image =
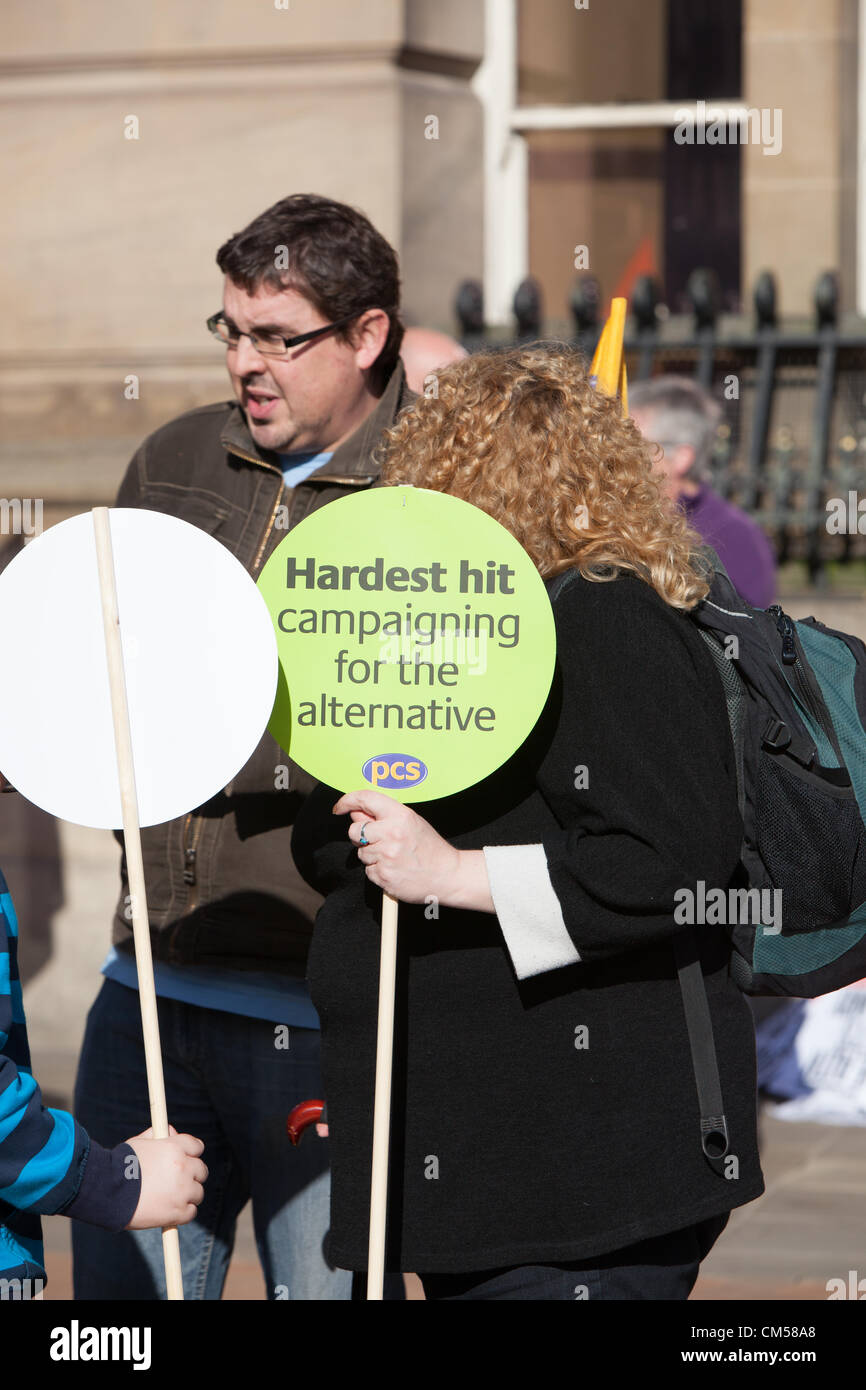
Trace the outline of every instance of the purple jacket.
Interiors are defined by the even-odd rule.
[[[734,586],[746,601],[755,607],[766,608],[775,600],[775,558],[771,545],[759,525],[742,511],[727,501],[706,484],[694,495],[679,494],[678,503],[689,522],[707,544],[713,547],[725,567]]]

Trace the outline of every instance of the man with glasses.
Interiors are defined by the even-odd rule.
[[[351,1275],[328,1268],[321,1249],[330,1218],[326,1143],[313,1138],[294,1150],[286,1137],[286,1118],[294,1103],[320,1094],[318,1021],[304,984],[306,954],[319,898],[299,878],[290,853],[291,825],[312,782],[266,733],[251,760],[222,792],[187,816],[141,831],[170,1122],[202,1138],[210,1176],[197,1218],[180,1231],[185,1298],[220,1299],[234,1240],[237,1216],[249,1198],[268,1299],[349,1299]],[[224,348],[235,399],[189,412],[158,430],[138,449],[121,484],[116,506],[161,510],[200,526],[226,545],[255,578],[288,529],[318,507],[374,483],[378,469],[371,455],[383,432],[412,398],[400,360],[399,271],[394,250],[359,211],[326,198],[297,194],[274,205],[221,247],[216,260],[225,277],[223,306],[206,324]],[[125,861],[121,865],[121,892],[103,987],[90,1012],[76,1086],[76,1115],[98,1142],[113,1145],[138,1130],[148,1110]],[[165,1298],[160,1232],[110,1234],[73,1223],[75,1297],[89,1299]]]

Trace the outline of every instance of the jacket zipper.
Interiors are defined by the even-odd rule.
[[[250,573],[254,576],[258,571],[266,545],[277,516],[285,486],[281,485],[264,533],[254,559]],[[372,481],[372,476],[344,476],[333,475],[322,479],[323,482],[345,485],[360,485],[366,482]],[[259,465],[271,469],[271,465],[263,465]],[[241,453],[239,457],[245,457]]]
[[[185,818],[182,841],[183,851],[183,880],[188,889],[188,897],[182,917],[190,916],[195,910],[198,902],[198,883],[196,861],[198,843],[203,825],[203,818],[190,813]],[[173,958],[175,942],[179,928],[179,923],[172,932],[169,944],[169,960]]]
[[[197,879],[196,862],[197,848],[203,823],[203,817],[196,817],[190,812],[186,818],[183,837],[183,879],[185,884],[193,890],[188,896],[187,913],[192,912],[196,904],[197,896]],[[191,838],[190,829],[195,821]]]
[[[274,505],[254,559],[250,573],[254,576],[257,572],[265,549],[279,510],[284,489],[281,474],[281,481]]]

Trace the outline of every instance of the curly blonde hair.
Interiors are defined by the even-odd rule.
[[[622,418],[620,402],[607,397],[591,386],[585,359],[567,344],[534,345],[482,352],[437,371],[435,393],[420,396],[384,436],[379,451],[383,483],[413,485],[451,494],[478,506],[506,527],[527,551],[545,579],[573,566],[589,581],[608,581],[629,570],[653,587],[671,607],[690,610],[709,592],[707,557],[695,552],[702,542],[654,477],[652,450],[631,420]]]

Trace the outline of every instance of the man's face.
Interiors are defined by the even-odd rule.
[[[668,496],[676,501],[684,490],[696,490],[686,482],[686,475],[694,462],[696,452],[688,445],[674,445],[669,442],[659,441],[656,425],[656,410],[637,407],[630,411],[631,417],[646,440],[652,443],[660,443],[664,453],[655,463],[656,477]]]
[[[359,401],[364,394],[365,380],[355,348],[332,333],[290,349],[285,357],[260,355],[247,337],[241,337],[236,347],[227,348],[227,366],[237,399],[244,410],[253,439],[259,447],[281,453],[305,449],[320,450],[332,448],[353,429]],[[226,277],[222,310],[230,324],[243,332],[265,329],[290,337],[327,325],[327,321],[297,289],[276,290],[264,284],[252,295]]]

